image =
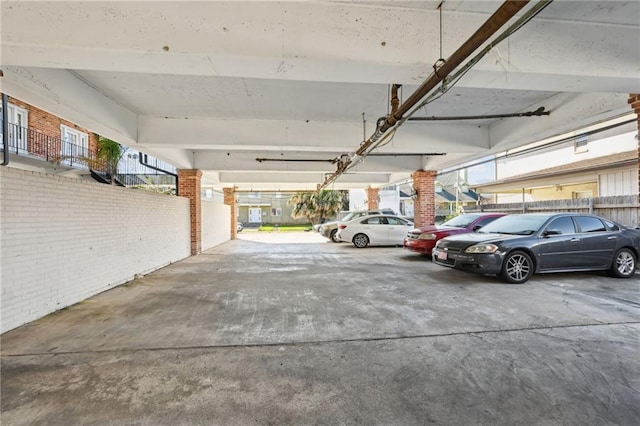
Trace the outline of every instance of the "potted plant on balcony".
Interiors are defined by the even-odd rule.
[[[116,177],[119,163],[127,148],[112,140],[102,136],[98,136],[96,159],[102,164],[112,186],[116,183]]]
[[[116,178],[118,170],[118,164],[125,153],[127,148],[108,138],[98,135],[96,152],[94,157],[81,157],[82,161],[87,164],[94,178],[102,182],[114,185],[118,183]]]

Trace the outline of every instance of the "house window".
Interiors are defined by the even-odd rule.
[[[9,146],[15,149],[15,147],[20,152],[26,153],[28,151],[27,142],[28,114],[27,110],[10,103],[7,106],[8,138]],[[2,126],[0,126],[0,137],[2,137]],[[2,110],[0,105],[0,114]]]
[[[271,216],[278,217],[282,216],[282,209],[280,208],[271,208]]]
[[[62,163],[70,165],[79,166],[85,163],[85,159],[90,156],[88,145],[88,134],[81,132],[76,129],[63,125],[61,125],[61,137],[62,141],[61,152]]]
[[[587,152],[588,150],[588,140],[586,136],[581,136],[577,138],[576,138],[574,142],[574,152],[576,153],[580,153]]]

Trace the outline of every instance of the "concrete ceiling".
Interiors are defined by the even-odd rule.
[[[440,1],[180,2],[66,2],[2,1],[2,91],[103,135],[184,168],[201,168],[209,185],[242,189],[313,189],[337,168],[328,161],[353,151],[374,132],[376,119],[389,113],[390,84],[402,84],[401,100],[405,99],[429,76],[437,59],[450,57],[490,16],[503,2],[448,0],[438,9]],[[629,114],[628,93],[640,93],[640,1],[568,1],[556,0],[481,60],[443,96],[413,115],[438,117],[517,113],[544,107],[552,113],[545,117],[444,121],[406,121],[391,140],[329,187],[336,188],[361,188],[397,182],[419,169],[436,170]],[[259,158],[306,161],[255,161]],[[530,1],[520,15],[538,3]]]

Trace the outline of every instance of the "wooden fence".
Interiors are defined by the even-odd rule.
[[[486,204],[473,207],[465,207],[465,212],[476,212],[480,211],[489,212],[518,213],[549,212],[570,212],[593,213],[612,220],[629,227],[636,227],[640,226],[640,210],[639,197],[635,195],[628,195],[626,196],[616,196],[592,198],[557,200],[541,201],[518,203],[492,204]]]

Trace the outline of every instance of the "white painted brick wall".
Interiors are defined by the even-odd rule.
[[[201,238],[202,250],[208,249],[230,240],[231,212],[231,207],[222,203],[202,199],[201,206]]]
[[[89,181],[3,167],[0,170],[0,235],[1,333],[58,310],[130,280],[137,274],[144,274],[176,261],[190,256],[190,216],[188,199],[101,184]]]

